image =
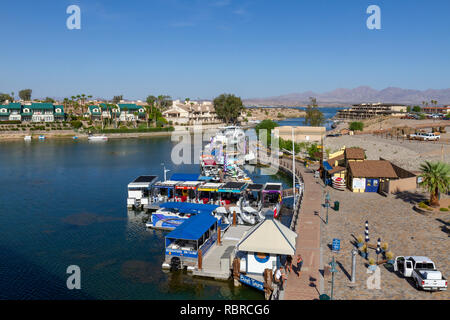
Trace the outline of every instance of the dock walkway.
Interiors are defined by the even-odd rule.
[[[222,243],[221,245],[214,244],[203,258],[201,270],[195,269],[192,274],[196,276],[213,278],[219,280],[226,280],[230,278],[231,274],[231,267],[235,252],[235,248],[237,244],[243,236],[252,226],[240,225],[235,226],[230,226],[227,231],[223,234]]]

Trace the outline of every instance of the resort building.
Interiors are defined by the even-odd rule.
[[[88,107],[87,115],[91,118],[90,119],[94,121],[97,120],[101,120],[102,114],[102,109],[100,105],[92,105]]]
[[[41,122],[45,122],[64,121],[65,119],[64,107],[61,105],[54,105],[50,103],[31,103],[23,105],[20,103],[10,103],[7,105],[0,105],[0,121],[18,121]]]
[[[294,136],[295,142],[321,142],[321,141],[325,135],[326,131],[325,127],[296,126],[295,127],[289,126],[281,126],[274,129],[274,136],[280,138],[284,140],[292,140],[292,128],[294,128]]]
[[[165,118],[169,121],[171,121],[175,124],[201,124],[216,123],[220,122],[215,111],[212,101],[195,102],[197,101],[186,101],[182,102],[179,100],[174,100],[171,107],[167,110],[162,113]]]
[[[426,106],[422,108],[423,112],[424,112],[428,114],[446,114],[450,112],[450,106]]]
[[[145,120],[146,115],[144,107],[129,103],[125,104],[112,105],[108,105],[104,103],[100,103],[99,105],[92,105],[88,107],[88,112],[84,115],[94,121],[99,121],[103,119],[115,118],[121,121],[136,121]]]
[[[382,116],[402,116],[407,110],[407,105],[401,105],[381,103],[364,103],[362,104],[355,104],[350,108],[339,110],[335,117],[335,118],[340,119],[360,120],[372,118]]]
[[[381,184],[389,182],[389,179],[397,179],[398,177],[390,162],[385,160],[366,160],[364,161],[353,161],[348,163],[348,186],[352,192],[378,192]]]

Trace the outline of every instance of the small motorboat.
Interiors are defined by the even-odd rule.
[[[39,138],[39,140],[44,140],[47,138],[43,135],[40,135]]]
[[[24,137],[24,141],[31,141],[32,140],[32,136],[28,135]]]
[[[78,138],[78,136],[73,136],[72,138],[73,140],[77,140]]]
[[[104,135],[100,135],[102,136],[89,136],[88,139],[90,141],[107,141],[108,139],[108,137]]]

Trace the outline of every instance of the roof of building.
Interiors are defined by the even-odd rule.
[[[331,164],[332,164],[336,161],[342,160],[346,158],[345,157],[344,154],[340,154],[342,155],[339,155],[333,158],[328,159],[327,161]]]
[[[8,105],[7,106],[8,109],[13,109],[20,110],[21,108],[21,103],[11,103]]]
[[[49,103],[34,103],[34,101],[30,106],[26,106],[31,108],[29,109],[49,109],[53,110],[54,108],[53,104]]]
[[[294,255],[296,246],[296,241],[297,233],[294,232],[277,220],[271,218],[267,218],[248,231],[242,240],[238,243],[237,248],[241,251],[266,253],[288,255]]]
[[[385,160],[366,160],[359,162],[349,162],[348,164],[350,173],[353,177],[364,178],[396,178],[398,177],[392,166],[390,162]]]
[[[365,158],[365,153],[364,149],[360,148],[352,147],[354,148],[346,148],[344,152],[345,152],[345,155],[346,159],[359,160],[364,160]]]
[[[91,114],[98,115],[102,114],[101,113],[101,108],[98,106],[96,105],[92,105],[88,107]],[[99,111],[94,111],[94,110],[98,110]]]
[[[184,202],[167,202],[160,205],[160,208],[172,209],[176,209],[180,212],[184,213],[197,214],[206,214],[210,215],[213,211],[219,207],[218,205],[208,204],[200,204]]]
[[[330,171],[329,169],[328,172],[329,174],[333,174],[338,172],[345,171],[346,169],[345,167],[339,166],[335,166],[337,167],[333,167]]]
[[[118,105],[121,110],[125,108],[127,108],[129,110],[138,110],[142,108],[142,107],[135,104],[127,103],[129,104],[118,104]]]

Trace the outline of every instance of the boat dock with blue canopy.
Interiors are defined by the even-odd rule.
[[[176,181],[198,181],[198,180],[200,176],[199,174],[194,174],[180,173],[176,173],[171,176],[171,180]]]
[[[207,214],[197,214],[189,219],[174,230],[165,236],[165,263],[162,264],[179,267],[195,268],[197,265],[199,257],[203,257],[217,240],[218,221],[213,215]]]

